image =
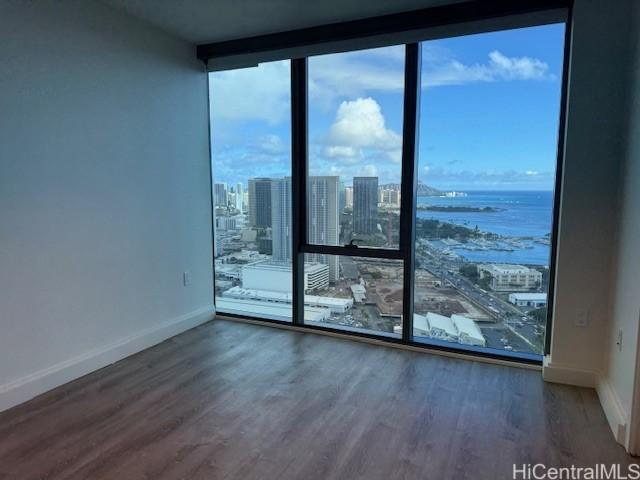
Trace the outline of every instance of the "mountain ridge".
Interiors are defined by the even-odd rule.
[[[421,182],[418,182],[417,189],[417,196],[444,196],[445,192],[437,189]],[[398,184],[390,183],[381,185],[379,186],[384,187],[399,189],[400,185]]]

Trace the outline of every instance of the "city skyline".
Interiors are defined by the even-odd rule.
[[[419,164],[415,176],[420,188],[416,199],[413,253],[416,259],[411,280],[414,336],[433,340],[539,354],[543,348],[549,269],[556,155],[559,115],[563,25],[549,25],[420,43],[423,57],[418,139]],[[222,309],[292,321],[293,281],[293,217],[290,91],[290,62],[261,63],[258,67],[210,74],[213,193],[216,207],[215,248],[216,301]],[[351,244],[371,248],[398,248],[401,235],[401,207],[404,46],[309,57],[307,203],[304,219],[308,244],[338,246]],[[405,275],[401,261],[382,258],[308,253],[304,255],[304,320],[398,336],[403,332]]]
[[[500,263],[464,258],[476,251],[506,252],[520,250],[530,262],[536,245],[549,252],[549,240],[539,232],[533,237],[521,234],[500,235],[487,231],[434,222],[418,215],[416,245],[414,332],[415,336],[453,343],[539,353],[542,344],[547,296],[547,267],[523,262]],[[223,309],[247,309],[255,315],[276,315],[277,319],[291,321],[293,296],[291,218],[291,178],[260,178],[248,180],[251,186],[238,209],[238,194],[245,188],[217,183],[215,191],[224,198],[216,200],[223,204],[216,211],[215,253],[216,273],[216,300]],[[304,260],[304,286],[305,321],[350,326],[397,335],[402,331],[402,267],[387,260],[331,255],[306,254]],[[341,204],[342,184],[338,176],[310,176],[309,180],[308,239],[311,244],[336,245],[346,227],[347,233],[362,234],[366,242],[386,236],[388,246],[392,241],[391,222],[381,229],[394,214],[387,207],[392,206],[397,210],[399,198],[390,192],[400,192],[378,184],[378,177],[354,177],[354,187],[345,188],[351,195],[352,208],[344,210]],[[457,210],[466,216],[485,209],[472,208]],[[502,216],[506,209],[489,207],[491,214]],[[270,222],[256,220],[260,210],[270,218]],[[254,205],[253,222],[249,221],[249,205]],[[255,197],[271,200],[267,203],[257,202]]]

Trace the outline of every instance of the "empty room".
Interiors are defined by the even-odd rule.
[[[0,0],[0,480],[79,479],[317,479],[640,480],[640,137],[640,3],[635,0],[323,0]]]

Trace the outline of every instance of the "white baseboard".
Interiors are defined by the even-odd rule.
[[[627,436],[628,424],[627,417],[621,403],[617,393],[606,379],[601,377],[598,382],[596,389],[600,402],[610,427],[617,442],[624,446],[628,449],[628,440]]]
[[[120,340],[48,367],[0,386],[0,411],[8,409],[52,389],[155,345],[173,336],[213,319],[215,314],[214,306],[207,306],[150,328],[133,334]]]
[[[595,388],[598,383],[598,376],[596,372],[566,366],[551,362],[548,356],[545,356],[543,363],[543,379],[548,382]]]

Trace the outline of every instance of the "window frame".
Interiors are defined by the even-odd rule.
[[[291,60],[291,153],[293,240],[292,252],[293,296],[291,321],[277,320],[220,312],[225,316],[293,326],[297,328],[361,337],[425,349],[540,365],[543,356],[550,353],[555,292],[558,234],[560,222],[560,202],[563,172],[568,78],[572,31],[572,0],[524,0],[516,4],[508,0],[475,1],[305,29],[198,46],[197,55],[207,66],[209,71],[224,70],[280,59]],[[413,335],[416,199],[420,108],[421,42],[455,36],[545,25],[550,23],[565,23],[555,182],[553,196],[547,313],[543,355],[448,343],[433,339],[415,341]],[[405,44],[405,69],[404,73],[400,229],[398,249],[384,248],[309,244],[307,237],[308,119],[308,58],[315,55],[396,45]],[[403,260],[403,325],[401,338],[362,329],[344,329],[304,322],[304,255],[308,253]],[[213,203],[213,169],[211,153],[211,127],[209,129],[212,207]],[[215,261],[214,274],[214,305],[215,301]],[[562,11],[560,20],[557,11]]]

